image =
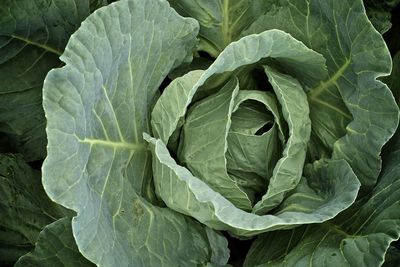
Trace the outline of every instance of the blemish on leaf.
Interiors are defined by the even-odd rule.
[[[133,212],[136,216],[137,217],[141,217],[143,215],[144,211],[139,199],[135,199],[133,202]]]

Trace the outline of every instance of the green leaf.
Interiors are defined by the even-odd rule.
[[[311,165],[306,166],[304,174],[307,178],[303,177],[297,187],[290,191],[287,195],[284,200],[274,211],[276,215],[291,211],[311,212],[325,203],[328,198],[324,195],[331,196],[332,192],[329,192],[329,188],[335,188],[339,194],[341,190],[346,191],[345,186],[341,189],[337,188],[334,176],[348,176],[348,165],[340,161],[322,160],[315,162]],[[345,203],[352,201],[353,195],[347,194],[349,198],[345,200]],[[355,184],[360,184],[355,181],[351,182]],[[341,205],[341,203],[336,203],[337,205]],[[347,207],[343,207],[344,210]]]
[[[26,255],[22,256],[14,266],[17,267],[35,266],[48,267],[73,267],[77,266],[90,267],[96,266],[80,255],[74,239],[71,226],[71,218],[63,218],[46,226],[40,233],[34,250]]]
[[[178,156],[181,163],[186,165],[195,175],[204,181],[212,188],[223,195],[239,208],[246,210],[251,210],[252,204],[244,189],[233,179],[228,175],[227,166],[225,155],[227,151],[227,139],[231,122],[230,118],[234,107],[234,101],[239,89],[237,79],[232,79],[225,84],[221,90],[217,93],[196,103],[194,107],[188,111],[181,135]]]
[[[387,251],[386,253],[385,260],[384,264],[381,266],[386,267],[397,267],[397,266],[400,261],[400,252],[398,248],[391,246],[390,246]]]
[[[274,58],[271,64],[287,71],[295,77],[300,77],[303,85],[315,84],[317,79],[324,76],[325,72],[323,58],[281,31],[272,30],[256,35],[249,36],[229,45],[206,71],[191,72],[166,89],[154,107],[152,119],[153,133],[159,140],[147,136],[146,139],[152,144],[153,160],[153,172],[156,192],[169,207],[182,213],[190,215],[210,227],[221,230],[228,230],[237,235],[250,236],[263,232],[284,228],[293,227],[299,224],[319,222],[330,219],[351,204],[356,198],[359,182],[345,161],[332,162],[333,166],[327,165],[323,167],[332,171],[332,173],[320,171],[321,176],[313,178],[316,182],[308,186],[303,186],[304,192],[300,191],[300,199],[308,204],[309,194],[315,203],[311,211],[301,203],[296,209],[278,216],[270,215],[260,216],[246,212],[234,206],[229,194],[214,191],[210,186],[202,181],[205,175],[209,175],[207,183],[212,180],[214,173],[199,172],[202,176],[198,178],[173,160],[165,145],[173,134],[182,124],[186,126],[190,121],[190,110],[188,117],[183,121],[186,110],[200,87],[199,94],[206,90],[209,77],[216,78],[215,74],[227,72],[234,73],[241,67],[251,64],[268,57]],[[305,94],[296,80],[286,75],[276,73],[269,69],[279,100],[284,107],[284,116],[290,123],[291,136],[281,162],[276,165],[276,175],[269,197],[274,208],[280,204],[284,195],[300,182],[309,131],[309,126]],[[213,119],[213,112],[206,112],[204,116],[212,116],[199,124],[199,129]],[[200,164],[214,155],[218,151],[213,151],[199,158]],[[193,111],[207,101],[208,97],[193,104]],[[324,179],[332,179],[332,184],[321,190]],[[205,145],[196,147],[195,141],[193,147],[201,153]],[[188,142],[201,138],[205,134],[200,134],[195,138],[188,138]],[[212,108],[205,108],[206,111],[222,108],[222,104]],[[215,127],[226,127],[224,123],[215,123]],[[230,97],[226,96],[225,101],[218,101],[222,103],[229,103]],[[279,177],[286,180],[287,184],[280,184]],[[180,134],[180,139],[185,138],[183,130]],[[200,121],[203,116],[192,116]],[[222,89],[218,94],[223,95],[226,89]],[[334,172],[341,175],[332,177]],[[260,208],[268,205],[268,200]],[[210,96],[210,101],[217,95]],[[274,186],[284,191],[275,190]],[[178,152],[183,149],[182,143]],[[297,102],[292,103],[290,97]],[[211,143],[215,138],[209,138]],[[218,144],[212,144],[211,149]]]
[[[315,51],[320,53],[326,58],[329,75],[327,79],[322,78],[315,84],[308,87],[308,98],[312,128],[311,141],[309,145],[310,160],[328,157],[347,160],[365,188],[371,188],[376,182],[381,169],[381,159],[379,155],[382,147],[394,133],[398,123],[398,116],[399,112],[388,87],[375,79],[381,76],[388,75],[391,69],[391,61],[389,52],[383,38],[373,27],[367,17],[361,0],[347,0],[343,1],[329,0],[282,0],[254,22],[247,30],[243,32],[243,36],[271,29],[279,29],[289,33]]]
[[[334,217],[340,212],[350,206],[356,198],[360,184],[348,164],[344,160],[333,161],[323,166],[316,176],[309,178],[314,182],[304,187],[305,191],[299,190],[297,200],[299,204],[294,208],[276,215],[258,215],[246,212],[236,207],[220,194],[214,191],[200,179],[194,176],[185,168],[178,165],[170,155],[168,149],[161,140],[145,135],[146,140],[150,143],[153,154],[153,172],[155,180],[155,185],[157,192],[167,205],[170,208],[193,217],[205,225],[218,230],[226,230],[238,236],[253,236],[265,232],[295,227],[299,225],[325,221]],[[328,180],[329,186],[325,186]]]
[[[316,225],[310,225],[288,231],[278,231],[260,236],[253,244],[247,257],[245,266],[333,266],[381,266],[385,258],[385,254],[391,242],[398,239],[400,235],[400,208],[399,204],[400,192],[400,139],[396,140],[389,159],[385,164],[377,185],[372,193],[359,200],[350,208],[331,221]]]
[[[391,90],[398,105],[400,106],[400,52],[398,52],[394,55],[393,60],[393,67],[391,75],[383,78],[382,81],[386,83]]]
[[[389,10],[386,10],[382,8],[376,7],[368,7],[367,5],[366,9],[368,17],[371,22],[376,30],[380,33],[383,34],[389,31],[392,26],[391,19],[391,14]]]
[[[268,141],[269,136],[264,135],[262,140],[250,140],[250,142],[259,141],[254,144],[255,150],[246,150],[239,144],[240,140],[246,142],[252,137],[256,138],[259,136],[236,133],[238,127],[236,122],[231,125],[235,119],[233,115],[243,101],[253,99],[274,105],[273,111],[277,117],[279,113],[274,100],[265,93],[249,91],[243,91],[238,94],[238,86],[236,78],[226,83],[220,91],[197,102],[188,112],[180,137],[180,145],[178,153],[178,159],[189,168],[194,175],[200,178],[216,191],[222,194],[236,206],[244,210],[251,211],[254,200],[254,194],[265,189],[262,179],[258,181],[250,181],[236,171],[253,171],[257,174],[256,168],[261,169],[260,174],[267,176],[266,164],[269,160],[268,153],[279,155],[280,149],[273,150],[274,146],[266,147],[269,142],[280,144],[276,133],[275,140]],[[234,158],[242,158],[255,157],[255,161],[249,160],[248,166],[234,161]],[[256,127],[256,131],[264,125]]]
[[[207,58],[202,57],[194,55],[193,61],[188,64],[183,64],[172,71],[168,74],[168,77],[173,80],[185,75],[189,72],[199,70],[204,70],[208,68],[212,63],[213,61]]]
[[[232,123],[227,137],[228,145],[228,149],[226,155],[228,172],[232,175],[233,173],[237,174],[239,172],[243,182],[246,182],[246,176],[252,173],[257,174],[261,179],[261,191],[265,190],[265,183],[271,177],[273,169],[281,154],[281,148],[286,138],[283,127],[282,116],[276,98],[271,94],[263,91],[247,90],[240,90],[235,100],[235,104],[232,116]]]
[[[288,34],[278,30],[272,30],[260,34],[247,37],[238,42],[230,44],[208,69],[204,71],[194,71],[174,80],[157,101],[152,113],[151,123],[154,136],[161,139],[164,143],[168,143],[170,137],[182,123],[188,107],[195,97],[198,97],[207,90],[210,82],[221,77],[226,80],[224,76],[226,72],[239,72],[245,67],[264,59],[269,58],[273,59],[272,65],[286,71],[293,77],[299,80],[302,85],[309,86],[318,82],[321,78],[326,76],[325,60],[321,55],[309,49]],[[245,53],[246,57],[242,57],[240,53]]]
[[[398,0],[363,0],[365,5],[367,14],[371,22],[378,31],[383,34],[389,30],[392,26],[391,21],[391,11],[400,1]]]
[[[91,12],[92,12],[99,8],[100,7],[108,5],[108,1],[106,0],[89,0],[89,3]]]
[[[62,52],[71,34],[78,28],[80,24],[90,13],[89,0],[59,0],[55,1],[41,0],[2,0],[0,4],[0,129],[0,135],[6,136],[0,145],[11,143],[12,151],[6,152],[18,152],[24,154],[26,160],[31,161],[42,159],[46,156],[46,148],[45,119],[42,106],[42,87],[44,78],[50,69],[61,66],[62,62],[58,59]],[[98,8],[101,4],[95,4],[91,8]]]
[[[221,235],[205,228],[191,219],[166,208],[154,206],[148,201],[153,201],[150,153],[141,133],[150,131],[149,117],[159,86],[170,70],[191,59],[192,51],[195,45],[198,28],[196,21],[180,17],[165,1],[151,0],[146,1],[133,0],[117,2],[95,12],[84,21],[79,29],[71,38],[61,58],[67,66],[51,71],[47,76],[44,87],[44,107],[47,119],[48,155],[43,166],[43,181],[46,191],[53,200],[76,211],[78,215],[72,220],[72,227],[79,252],[98,266],[195,266],[211,262],[216,265],[226,265],[228,252],[227,243]]]
[[[268,191],[254,207],[253,212],[260,214],[264,214],[274,208],[281,203],[284,198],[286,193],[295,188],[300,181],[307,150],[307,145],[310,137],[311,125],[306,95],[298,81],[287,75],[282,74],[276,71],[271,68],[265,67],[266,72],[272,85],[276,95],[281,105],[283,115],[288,124],[289,130],[289,138],[287,141],[286,146],[282,154],[282,158],[277,162],[268,186]]]
[[[225,153],[228,149],[226,140],[230,124],[229,116],[232,112],[232,97],[230,102],[226,102],[227,98],[223,95],[214,100],[216,95],[212,93],[209,99],[210,104],[196,103],[183,123],[183,118],[189,105],[200,87],[204,85],[207,91],[207,82],[218,77],[214,75],[230,71],[240,72],[240,68],[267,58],[275,59],[270,64],[285,70],[295,77],[301,78],[302,84],[307,85],[315,84],[318,79],[326,75],[323,57],[309,49],[289,35],[280,31],[271,30],[260,34],[246,37],[228,46],[211,66],[205,72],[190,73],[175,83],[180,85],[178,90],[174,90],[177,86],[172,84],[156,103],[152,115],[153,134],[168,143],[170,137],[183,124],[184,128],[180,136],[181,142],[178,157],[182,163],[186,164],[196,176],[204,180],[238,207],[248,211],[251,207],[251,196],[246,202],[246,195],[243,188],[239,190],[232,179],[227,175]],[[281,105],[285,106],[285,118],[289,121],[291,137],[281,160],[274,172],[270,191],[262,202],[256,207],[257,211],[264,212],[277,206],[286,192],[294,188],[300,180],[304,161],[310,126],[306,96],[298,82],[289,76],[278,78],[276,73],[274,83]],[[222,108],[222,102],[226,108],[218,114],[208,111],[217,108]],[[201,107],[202,112],[190,115]],[[294,107],[289,98],[296,99]],[[240,182],[236,173],[236,185]],[[280,179],[289,183],[278,182]],[[192,128],[190,120],[194,121]],[[288,90],[288,93],[281,91]],[[295,90],[290,89],[295,86]]]
[[[40,172],[32,169],[26,164],[21,155],[4,154],[0,154],[0,265],[5,265],[14,263],[20,256],[30,251],[34,245],[42,228],[61,217],[69,213],[61,207],[52,202],[47,196],[43,189],[41,182]]]
[[[196,91],[192,89],[193,87],[202,76],[205,71],[197,70],[188,73],[181,77],[176,78],[169,84],[155,104],[151,116],[151,127],[154,136],[161,139],[166,143],[171,141],[177,143],[179,137],[181,128],[188,107]],[[175,144],[175,148],[177,148],[177,144]]]
[[[274,1],[268,0],[220,0],[216,1],[198,0],[194,1],[190,0],[169,0],[172,6],[183,16],[195,18],[200,24],[200,31],[199,35],[200,39],[199,49],[206,52],[215,57],[230,43],[239,39],[241,33],[259,16],[263,14],[268,7]]]

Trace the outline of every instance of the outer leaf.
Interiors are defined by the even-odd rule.
[[[200,70],[196,70],[188,73],[181,77],[176,78],[170,83],[156,103],[151,115],[151,126],[153,134],[158,138],[162,139],[164,142],[175,143],[175,148],[177,148],[177,144],[184,118],[188,107],[196,91],[192,88],[202,76],[204,71]]]
[[[400,1],[398,0],[363,0],[366,7],[367,14],[371,22],[378,31],[383,34],[389,30],[392,26],[391,21],[391,11]]]
[[[171,79],[175,79],[180,77],[188,73],[189,72],[197,70],[204,70],[208,68],[212,63],[213,62],[211,59],[203,57],[197,56],[195,56],[192,61],[188,64],[184,64],[178,67],[169,73],[168,76]]]
[[[300,190],[297,207],[277,215],[264,215],[260,216],[252,213],[248,213],[236,207],[220,194],[214,191],[206,184],[198,178],[194,176],[185,168],[178,165],[170,155],[164,143],[147,135],[146,139],[150,142],[153,154],[153,171],[155,178],[155,185],[159,195],[170,208],[191,216],[214,229],[221,230],[227,230],[236,235],[243,236],[252,236],[264,232],[295,227],[299,225],[325,221],[334,217],[340,212],[350,206],[355,199],[360,185],[351,169],[345,161],[335,161],[330,165],[324,166],[321,171],[322,174],[315,179],[315,184],[309,186],[314,193],[310,194],[310,188],[306,187],[304,192]],[[325,184],[328,180],[332,182],[328,187],[320,186]],[[313,198],[316,194],[320,198]],[[314,208],[310,211],[309,206]]]
[[[196,21],[180,17],[165,1],[153,0],[142,1],[138,0],[126,1],[121,0],[95,12],[84,21],[81,27],[71,38],[61,58],[67,65],[61,69],[51,71],[46,79],[44,89],[44,106],[47,118],[48,154],[43,166],[43,182],[47,192],[55,201],[75,210],[79,214],[72,220],[72,227],[77,246],[83,255],[99,266],[172,266],[176,265],[193,266],[205,264],[214,258],[220,260],[214,264],[225,264],[227,260],[224,256],[216,256],[210,241],[223,239],[214,232],[208,232],[196,222],[171,210],[154,206],[145,200],[142,196],[152,200],[151,183],[150,155],[142,138],[142,132],[149,131],[149,115],[158,87],[171,69],[190,59],[198,27]],[[218,248],[227,256],[227,246]]]
[[[67,214],[65,210],[51,201],[47,196],[42,187],[40,176],[40,172],[32,169],[26,164],[21,155],[4,154],[0,154],[0,265],[5,265],[12,264],[22,255],[30,251],[33,247],[37,239],[39,232],[48,224]]]
[[[97,9],[102,6],[106,6],[108,3],[108,1],[106,0],[89,0],[90,6],[90,8],[92,12],[96,10]]]
[[[239,39],[241,33],[245,29],[260,15],[264,13],[266,8],[270,5],[272,1],[260,0],[237,0],[233,1],[227,0],[219,0],[215,1],[199,0],[194,1],[188,0],[169,0],[172,6],[182,15],[194,18],[200,22],[200,45],[199,49],[207,52],[211,55],[215,57],[230,43]]]
[[[382,34],[383,34],[390,30],[391,26],[392,26],[391,19],[391,15],[390,10],[386,10],[382,8],[376,7],[368,7],[367,5],[366,9],[368,17],[376,30]]]
[[[396,102],[400,105],[400,52],[397,52],[393,58],[393,67],[391,75],[382,79],[388,86],[391,90],[395,98]]]
[[[280,29],[289,33],[297,39],[302,41],[310,48],[322,54],[327,60],[329,78],[310,86],[308,96],[312,126],[310,153],[312,158],[331,157],[348,161],[363,185],[369,188],[375,184],[381,168],[381,160],[379,155],[382,147],[394,133],[398,123],[398,109],[387,86],[376,80],[376,78],[390,73],[391,63],[389,52],[382,37],[372,26],[367,17],[361,0],[348,0],[344,1],[328,0],[282,0],[275,8],[259,18],[243,35],[262,32],[269,29]]]
[[[55,1],[41,0],[2,0],[0,4],[0,128],[0,135],[5,135],[4,140],[0,141],[0,146],[11,143],[12,152],[17,151],[24,154],[26,160],[31,161],[45,158],[46,152],[45,120],[42,107],[42,87],[45,76],[49,70],[62,64],[58,58],[61,54],[70,36],[90,13],[89,1],[92,9],[98,8],[102,4],[87,0],[59,0]]]
[[[397,267],[397,266],[400,261],[400,252],[398,248],[391,246],[390,246],[387,251],[386,253],[385,260],[384,264],[381,266],[386,267]]]
[[[46,226],[40,234],[34,250],[20,258],[14,267],[27,267],[31,266],[52,267],[71,267],[82,266],[84,267],[95,266],[81,255],[79,252],[74,239],[71,226],[71,218],[64,218]]]
[[[314,209],[316,209],[327,201],[326,193],[330,197],[329,188],[336,188],[337,186],[334,176],[346,176],[348,165],[341,166],[342,161],[321,160],[323,161],[316,161],[311,168],[306,169],[305,174],[306,178],[303,177],[297,187],[288,193],[283,202],[274,211],[275,216],[289,211],[299,211],[312,213]],[[325,191],[329,191],[323,194],[320,193]],[[346,202],[351,201],[349,198]],[[337,189],[339,194],[341,192]],[[339,205],[341,203],[335,203]]]
[[[391,29],[387,32],[385,34],[384,38],[389,49],[392,55],[393,55],[400,50],[400,42],[399,38],[397,38],[400,27],[400,17],[393,15],[391,21],[392,25]],[[393,12],[395,15],[396,9],[397,11],[399,7],[397,7]]]
[[[400,235],[400,205],[399,201],[400,195],[400,140],[399,138],[393,148],[390,158],[386,163],[378,183],[373,192],[357,202],[349,209],[331,221],[318,225],[312,225],[299,228],[289,231],[279,231],[259,237],[253,245],[247,257],[245,266],[324,266],[381,266],[385,258],[385,254],[391,242],[398,239]],[[271,242],[275,245],[270,246]]]

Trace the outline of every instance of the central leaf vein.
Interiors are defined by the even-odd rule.
[[[330,87],[334,85],[336,85],[337,80],[342,77],[344,73],[349,66],[351,62],[351,60],[350,59],[346,59],[345,63],[343,64],[341,68],[339,68],[335,74],[329,79],[327,81],[321,82],[319,86],[315,88],[309,93],[309,97],[311,100],[315,100],[318,96]]]
[[[26,44],[38,47],[43,49],[47,51],[55,54],[59,56],[63,55],[62,54],[62,52],[56,49],[51,47],[46,44],[41,44],[37,42],[33,41],[23,37],[15,35],[11,35],[11,37],[17,40],[19,40],[26,43]]]
[[[143,144],[135,143],[119,142],[113,141],[109,141],[97,139],[86,138],[82,140],[79,140],[80,143],[84,143],[92,145],[96,145],[112,147],[112,148],[117,149],[137,150],[142,150],[146,148],[147,147]]]

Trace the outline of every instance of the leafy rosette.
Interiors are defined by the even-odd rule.
[[[321,222],[335,216],[357,197],[358,179],[361,183],[361,195],[366,194],[376,183],[381,167],[380,150],[394,132],[398,122],[398,109],[388,87],[375,79],[390,72],[391,64],[390,56],[382,38],[368,20],[361,1],[347,1],[340,3],[333,1],[278,1],[268,7],[259,1],[221,2],[214,4],[181,0],[172,2],[180,13],[198,19],[200,23],[200,50],[216,57],[212,64],[203,64],[203,70],[190,72],[174,80],[161,96],[156,104],[151,117],[153,138],[146,137],[153,145],[153,174],[157,194],[171,208],[194,217],[208,226],[243,236],[251,236],[258,233],[310,223]],[[192,64],[181,68],[180,73],[194,69],[198,64],[198,57]],[[259,17],[260,9],[266,11]]]
[[[212,40],[216,30],[206,31],[204,20],[198,19],[183,18],[163,0],[121,0],[95,11],[71,37],[61,58],[66,66],[50,71],[44,83],[43,103],[47,120],[48,154],[43,166],[43,184],[50,199],[78,213],[72,220],[72,231],[79,250],[86,258],[99,266],[221,266],[227,263],[229,255],[226,239],[217,230],[225,230],[233,235],[246,237],[277,230],[284,230],[303,225],[321,223],[331,219],[352,205],[362,187],[364,195],[376,184],[381,167],[380,150],[394,132],[398,122],[398,108],[388,87],[375,79],[390,72],[391,60],[384,41],[367,19],[361,1],[276,1],[283,5],[272,10],[266,9],[256,16],[249,14],[237,16],[237,20],[253,18],[252,22],[223,24],[223,43],[210,49],[206,42]],[[191,62],[197,48],[217,58],[195,71]],[[163,80],[184,72],[163,88]],[[242,25],[237,33],[226,25]],[[199,29],[200,45],[196,46]],[[260,8],[245,9],[259,12]],[[207,13],[207,8],[197,10]]]
[[[303,173],[312,126],[306,89],[315,87],[321,79],[328,76],[324,57],[288,34],[278,30],[270,30],[262,33],[248,36],[228,45],[208,69],[190,72],[172,82],[165,90],[156,103],[151,116],[151,124],[154,137],[144,137],[152,144],[154,184],[157,194],[170,208],[194,217],[201,222],[219,230],[227,230],[237,235],[246,236],[277,229],[293,227],[297,225],[325,221],[349,206],[356,198],[360,182],[345,160],[324,160],[317,163],[308,173]],[[260,72],[265,73],[268,79],[259,90],[247,90],[253,83],[247,79],[240,79],[245,75],[250,77]]]

